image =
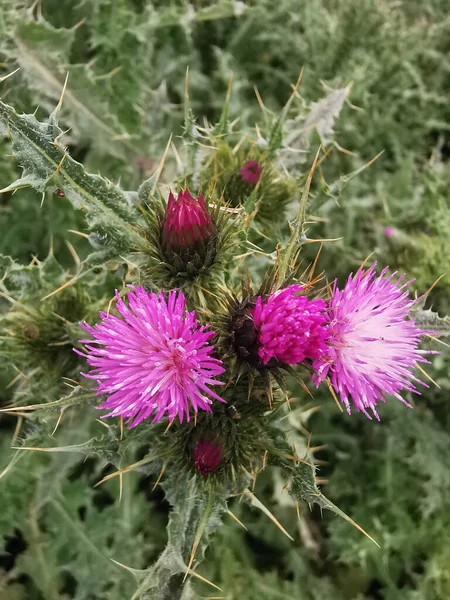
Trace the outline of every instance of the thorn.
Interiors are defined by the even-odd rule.
[[[68,232],[73,233],[79,236],[83,237],[87,239],[89,239],[89,235],[86,234],[75,230],[69,229]]]
[[[266,514],[269,518],[292,542],[294,539],[283,527],[272,513],[262,504],[250,490],[247,490],[242,494],[248,497],[251,501],[251,505],[256,507],[260,509],[264,514]]]
[[[65,242],[72,256],[77,267],[79,267],[81,263],[81,261],[75,249],[71,243],[67,240],[65,240]]]
[[[308,273],[307,283],[310,284],[314,274],[316,266],[322,250],[323,246],[323,244],[321,243],[318,250],[316,254],[316,256],[310,270],[309,275]]]
[[[21,428],[23,423],[23,415],[19,415],[18,418],[15,430],[13,436],[13,441],[15,441],[18,437],[20,433]]]
[[[156,488],[160,482],[161,479],[166,469],[167,465],[167,464],[168,463],[164,464],[153,487],[151,491],[153,492]]]
[[[255,469],[253,475],[252,487],[252,491],[254,491],[256,486],[257,477],[258,473],[258,471],[259,470]]]
[[[171,143],[171,148],[176,160],[177,164],[177,168],[180,173],[183,171],[184,167],[183,163],[176,147],[174,143],[172,141]]]
[[[6,80],[10,77],[12,76],[20,70],[20,67],[18,68],[12,72],[2,77],[0,77],[0,83],[1,83]]]
[[[134,569],[122,563],[111,558],[108,559],[112,561],[112,562],[121,567],[134,574],[135,572],[144,573],[147,571],[139,569]]]
[[[68,80],[69,74],[69,72],[67,72],[65,80],[63,86],[59,101],[54,111],[54,114],[57,115],[62,107],[64,97]],[[59,169],[56,170],[59,172]]]
[[[51,436],[53,436],[56,432],[59,426],[61,420],[64,413],[64,409],[62,409],[61,408],[60,413],[53,431],[52,430]]]
[[[6,387],[6,389],[8,389],[12,387],[16,382],[24,376],[23,373],[19,372]]]
[[[258,90],[256,86],[254,86],[254,91],[259,105],[263,113],[264,112],[266,111],[266,107],[265,106]]]
[[[327,377],[325,380],[329,390],[334,400],[340,411],[340,412],[344,412],[342,406],[337,397],[335,391],[331,382]]]
[[[110,313],[112,304],[117,301],[117,297],[114,295],[110,300],[108,304],[107,313],[108,316]]]
[[[94,487],[97,487],[103,483],[115,477],[133,470],[139,466],[146,464],[152,461],[155,458],[153,457],[148,457],[134,463],[126,467],[108,475],[94,485]]]
[[[438,277],[435,281],[427,290],[418,300],[420,300],[424,303],[425,301],[428,297],[431,292],[437,284],[446,274],[444,273]]]
[[[375,253],[377,251],[373,251],[367,256],[358,269],[358,273],[363,269],[369,260]]]
[[[426,378],[434,384],[437,388],[441,389],[441,386],[433,379],[431,377],[417,362],[416,365],[416,366]]]
[[[227,508],[227,513],[239,524],[247,531],[248,531],[247,527],[238,519],[236,515],[235,515],[228,509]]]
[[[163,435],[167,435],[166,434],[172,425],[174,421],[170,421],[167,426],[165,430]]]
[[[434,341],[438,342],[443,345],[449,348],[450,348],[450,345],[445,342],[444,342],[438,338],[433,336],[434,335],[429,334],[425,334],[425,336],[433,340]]]
[[[0,479],[7,475],[7,474],[12,468],[17,461],[19,461],[21,456],[24,456],[19,453],[15,453],[8,464],[5,468],[0,474]]]
[[[216,585],[204,577],[200,575],[193,570],[192,570],[188,567],[186,571],[186,577],[188,574],[198,578],[202,581],[210,585],[221,592],[223,591],[220,587]]]
[[[264,454],[262,464],[262,469],[260,470],[264,470],[266,466],[266,462],[268,453],[267,449]]]
[[[68,287],[77,281],[78,277],[77,275],[70,280],[52,292],[41,298],[41,302],[49,298],[58,293],[64,289]]]
[[[170,134],[169,139],[166,145],[163,155],[157,168],[152,176],[153,184],[151,190],[152,195],[155,193],[157,185],[165,164],[168,154],[170,148],[172,143],[172,134]]]

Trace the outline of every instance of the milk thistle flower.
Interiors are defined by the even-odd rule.
[[[298,284],[293,284],[269,296],[265,299],[258,297],[253,314],[254,324],[258,334],[259,349],[258,354],[265,365],[273,358],[283,363],[291,365],[304,361],[306,358],[315,359],[322,355],[326,348],[324,342],[326,331],[324,327],[325,321],[325,302],[321,300],[310,300],[301,294],[302,286]]]
[[[405,289],[410,282],[401,283],[405,276],[401,275],[395,282],[396,273],[386,277],[387,267],[377,276],[374,264],[367,271],[361,270],[355,275],[351,274],[342,290],[335,284],[328,308],[328,352],[314,361],[313,366],[316,372],[314,379],[317,385],[329,375],[332,384],[350,415],[351,401],[356,411],[361,411],[370,419],[369,408],[378,420],[380,420],[375,407],[379,401],[385,401],[385,395],[393,395],[406,405],[410,406],[398,392],[405,390],[419,394],[412,381],[426,385],[415,377],[412,372],[416,362],[429,362],[422,356],[425,352],[417,349],[423,333],[408,315],[414,303]]]
[[[180,291],[171,291],[166,299],[162,292],[156,294],[135,286],[128,293],[128,307],[116,292],[117,302],[116,307],[120,317],[100,312],[101,322],[93,327],[84,322],[80,325],[94,338],[80,340],[85,346],[87,362],[94,369],[89,373],[83,375],[97,381],[97,395],[108,395],[108,398],[97,408],[110,410],[106,417],[121,416],[134,427],[153,415],[152,422],[160,420],[166,413],[170,422],[178,416],[180,422],[190,419],[189,403],[195,411],[202,410],[211,412],[212,399],[225,401],[207,386],[224,384],[213,379],[224,371],[222,361],[212,356],[214,349],[208,342],[214,333],[198,323],[194,312],[186,312],[184,294]]]
[[[308,359],[316,359],[326,351],[325,338],[327,333],[324,326],[326,321],[324,300],[310,300],[301,294],[303,287],[299,284],[293,284],[268,296],[259,296],[240,309],[233,318],[231,325],[233,332],[234,346],[239,356],[258,367],[266,365],[273,359],[279,363],[293,365]]]
[[[241,167],[240,172],[241,176],[244,182],[251,185],[256,185],[260,179],[262,172],[262,168],[261,164],[257,161],[253,160],[249,160]]]

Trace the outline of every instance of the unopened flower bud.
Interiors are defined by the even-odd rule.
[[[177,200],[171,192],[170,192],[165,214],[165,218],[162,226],[161,239],[164,247],[172,249],[183,248],[191,248],[199,244],[208,242],[213,236],[215,232],[215,227],[212,219],[207,209],[205,201],[201,194],[196,200],[187,189],[179,193]]]
[[[261,164],[257,161],[253,160],[247,160],[247,161],[240,170],[241,177],[245,183],[252,185],[256,185],[260,179],[262,172],[262,168]]]
[[[160,233],[161,251],[166,261],[178,275],[190,278],[196,277],[204,268],[208,268],[213,264],[217,250],[217,232],[215,223],[208,210],[203,196],[199,195],[197,199],[191,196],[189,190],[180,192],[177,199],[170,193]]]
[[[194,451],[194,463],[195,469],[199,472],[202,477],[206,477],[210,473],[216,471],[222,461],[222,450],[218,443],[211,442],[205,439],[199,439],[196,443]]]

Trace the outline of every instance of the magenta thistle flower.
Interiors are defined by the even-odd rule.
[[[388,226],[384,228],[383,232],[385,236],[385,237],[389,238],[393,236],[395,232],[394,228],[390,226]]]
[[[258,182],[261,176],[262,172],[262,168],[261,164],[257,161],[251,160],[247,160],[240,170],[241,178],[242,176],[243,181],[249,184],[254,185]]]
[[[177,249],[178,248],[191,248],[200,243],[206,243],[212,238],[215,232],[215,226],[206,206],[205,201],[201,193],[197,199],[191,196],[189,190],[179,192],[177,200],[171,192],[170,192],[166,208],[164,221],[162,227],[161,238],[163,245],[167,248]]]
[[[273,358],[283,363],[292,365],[303,361],[307,358],[312,359],[317,359],[325,352],[326,348],[324,341],[327,333],[324,326],[326,321],[325,310],[325,302],[321,300],[309,300],[301,294],[302,286],[298,284],[293,284],[263,299],[261,296],[257,298],[256,305],[252,312],[259,345],[258,354],[265,365]]]
[[[210,442],[204,439],[200,439],[196,443],[194,450],[194,464],[195,468],[203,478],[210,473],[216,471],[222,460],[222,451],[219,445]]]
[[[366,271],[360,270],[354,277],[351,273],[342,291],[335,284],[328,311],[328,353],[314,361],[313,366],[316,371],[314,378],[317,386],[328,374],[332,383],[350,415],[351,410],[350,399],[356,409],[371,419],[368,409],[379,419],[375,406],[380,401],[385,401],[385,395],[392,395],[410,407],[398,392],[406,390],[419,394],[412,381],[424,384],[412,374],[416,362],[429,362],[422,356],[425,352],[417,349],[423,333],[412,319],[408,318],[413,302],[405,289],[410,282],[401,284],[404,274],[394,281],[396,273],[386,277],[387,266],[378,277],[373,265]]]
[[[213,378],[225,371],[221,361],[212,356],[214,349],[208,342],[214,334],[196,320],[195,313],[185,311],[185,299],[181,291],[171,291],[166,299],[162,293],[156,294],[135,286],[128,294],[128,308],[116,291],[118,316],[100,312],[101,322],[93,326],[84,323],[80,324],[94,339],[79,340],[85,344],[87,362],[94,369],[85,376],[97,381],[97,394],[109,396],[98,408],[110,410],[106,417],[121,415],[132,428],[153,415],[152,422],[160,420],[166,413],[170,422],[176,417],[182,422],[185,416],[189,422],[189,403],[195,411],[202,410],[211,411],[212,398],[224,402],[208,385],[224,385]]]

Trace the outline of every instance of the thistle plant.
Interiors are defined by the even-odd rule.
[[[25,379],[4,412],[28,417],[14,441],[15,452],[80,453],[100,457],[110,468],[95,484],[107,485],[116,478],[120,483],[119,503],[124,481],[134,472],[155,476],[171,506],[165,551],[150,565],[125,563],[127,557],[107,556],[134,578],[132,599],[200,598],[195,580],[203,580],[201,562],[235,495],[267,514],[288,538],[292,537],[255,495],[254,484],[260,473],[272,469],[280,473],[293,501],[326,508],[359,527],[320,491],[316,477],[317,465],[311,452],[299,456],[296,441],[283,424],[289,413],[294,377],[301,385],[299,402],[320,385],[347,408],[376,415],[379,402],[400,400],[412,409],[411,393],[418,394],[415,366],[428,361],[418,345],[424,337],[439,337],[435,314],[422,310],[425,298],[409,296],[409,283],[383,266],[378,276],[375,264],[354,269],[342,290],[332,273],[315,275],[317,260],[302,273],[303,247],[314,240],[308,224],[313,177],[322,148],[311,161],[307,171],[283,173],[279,165],[288,150],[283,140],[296,89],[284,110],[257,129],[257,137],[239,140],[228,117],[229,97],[225,101],[218,124],[199,127],[186,98],[183,144],[169,157],[169,144],[154,175],[134,191],[126,191],[99,175],[92,175],[71,157],[62,140],[59,118],[63,97],[47,122],[40,122],[32,115],[19,115],[12,107],[0,102],[0,134],[10,138],[12,151],[23,167],[22,177],[8,186],[9,192],[30,185],[42,194],[58,192],[86,215],[86,233],[94,250],[69,273],[54,264],[44,285],[37,275],[44,268],[35,262],[24,268],[2,258],[1,288],[5,308],[1,339],[16,349],[4,353],[12,369],[19,368]],[[68,382],[72,391],[54,398],[42,377],[40,402],[35,402],[25,366],[43,371],[50,368],[43,355],[48,352],[57,383]],[[55,445],[54,431],[75,428],[62,414],[72,408],[94,437],[68,445]],[[166,181],[169,161],[178,162],[179,176]],[[286,208],[292,203],[296,218],[288,225]],[[264,249],[258,248],[256,232],[265,236]],[[30,294],[29,279],[38,281]],[[53,424],[54,411],[61,412]]]

